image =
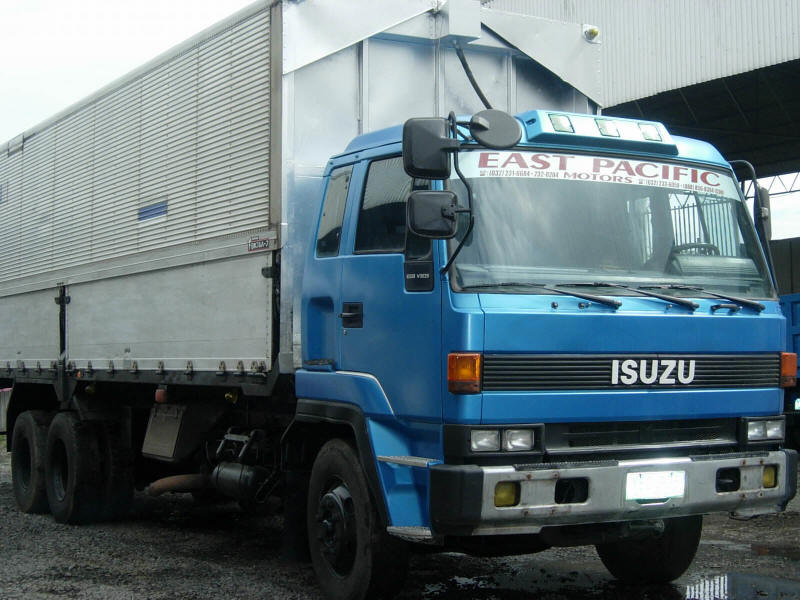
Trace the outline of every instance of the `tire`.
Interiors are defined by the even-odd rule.
[[[790,415],[787,415],[786,424],[787,433],[786,437],[788,446],[793,449],[800,451],[800,413],[794,413]]]
[[[307,473],[289,470],[284,473],[285,481],[283,515],[282,557],[286,560],[306,563],[310,562],[307,516],[309,477]]]
[[[100,429],[96,423],[80,421],[74,412],[61,412],[54,417],[48,430],[45,470],[46,488],[49,507],[56,521],[60,523],[78,524],[96,521],[102,519],[101,500],[104,492],[102,471],[103,459],[100,449]]]
[[[665,528],[661,536],[639,541],[624,541],[597,545],[596,550],[604,565],[615,578],[628,583],[666,583],[679,577],[688,569],[694,558],[699,544],[702,528],[702,515],[665,519]]]
[[[399,592],[405,578],[408,562],[408,549],[405,543],[388,535],[380,520],[370,493],[358,458],[352,447],[342,440],[337,439],[325,443],[316,458],[311,473],[308,497],[307,524],[311,559],[319,583],[326,597],[335,600],[362,600],[366,598],[392,597]]]
[[[133,503],[134,487],[133,453],[127,441],[128,437],[123,430],[124,424],[110,421],[98,424],[99,431],[100,451],[102,459],[102,490],[100,502],[101,509],[99,516],[99,520],[117,520],[126,517]]]
[[[47,434],[50,417],[43,411],[25,411],[17,417],[13,430],[11,452],[12,485],[17,505],[23,513],[45,513],[49,512],[45,481],[45,463]]]

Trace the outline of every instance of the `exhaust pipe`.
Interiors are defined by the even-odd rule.
[[[150,483],[145,490],[148,495],[156,497],[168,492],[188,492],[208,488],[211,484],[209,476],[204,474],[184,474],[163,478]]]

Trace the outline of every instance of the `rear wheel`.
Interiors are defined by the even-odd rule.
[[[122,423],[110,421],[98,424],[98,431],[102,464],[102,479],[99,520],[115,520],[125,517],[130,510],[133,501],[134,487],[133,454],[124,431]]]
[[[612,575],[621,581],[633,583],[665,583],[680,577],[688,568],[694,559],[700,540],[702,528],[702,515],[666,519],[663,533],[659,536],[639,541],[624,541],[597,545],[596,549],[603,563]]]
[[[92,522],[102,518],[101,499],[103,494],[102,457],[100,446],[100,432],[97,424],[90,422],[81,422],[74,412],[63,412],[56,415],[52,421],[48,432],[45,468],[45,475],[48,504],[56,522],[73,524]]]
[[[43,411],[25,411],[17,417],[13,430],[11,451],[12,485],[16,501],[20,510],[26,513],[48,513],[48,505],[45,482],[45,460],[49,415]]]
[[[315,572],[326,597],[338,600],[360,600],[365,598],[392,597],[400,591],[407,570],[408,550],[405,543],[388,535],[382,526],[356,454],[352,447],[342,440],[331,440],[323,446],[314,463],[309,487],[307,521],[310,553]]]

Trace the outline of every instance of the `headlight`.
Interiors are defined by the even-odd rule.
[[[749,421],[747,425],[747,437],[749,441],[755,441],[762,440],[766,439],[766,421]]]
[[[784,439],[784,420],[776,420],[774,421],[766,421],[766,437],[769,439]]]
[[[500,451],[500,436],[498,430],[472,430],[470,434],[470,447],[473,452],[483,452]]]
[[[751,441],[756,440],[763,440],[767,439],[767,421],[748,421],[747,426],[747,439]]]
[[[523,451],[527,451],[532,449],[534,442],[534,435],[533,430],[527,429],[519,430],[509,429],[503,431],[503,449],[510,452]]]
[[[785,421],[782,419],[774,419],[772,420],[752,420],[747,422],[747,441],[783,440],[785,435]]]

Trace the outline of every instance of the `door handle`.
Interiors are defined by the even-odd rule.
[[[342,311],[338,316],[342,321],[343,328],[363,328],[363,307],[362,303],[349,302],[345,302],[342,307]]]

